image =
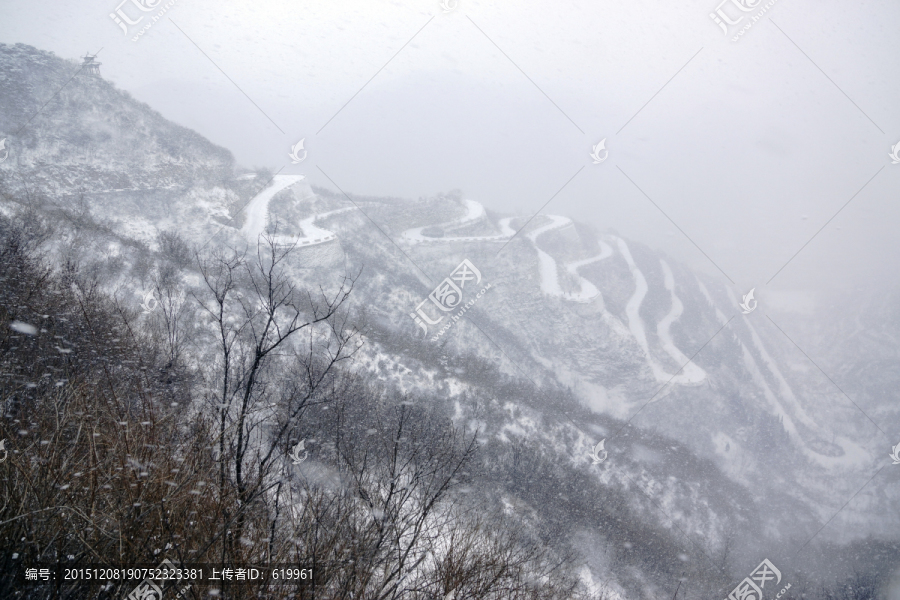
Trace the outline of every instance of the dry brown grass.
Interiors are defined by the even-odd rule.
[[[100,291],[100,286],[71,263],[55,274],[36,257],[33,232],[0,218],[0,439],[5,439],[9,457],[0,466],[0,598],[122,598],[134,588],[136,581],[23,584],[23,566],[85,567],[90,564],[156,566],[165,558],[178,565],[194,563],[244,565],[289,564],[315,568],[317,588],[236,585],[220,588],[218,598],[424,599],[531,599],[573,598],[576,586],[565,561],[526,536],[511,534],[461,504],[452,491],[467,481],[476,457],[473,434],[463,435],[440,412],[374,392],[363,380],[347,376],[337,366],[352,353],[352,331],[337,310],[346,295],[333,296],[320,311],[259,255],[255,263],[205,264],[214,297],[227,281],[219,327],[223,362],[191,373],[181,362],[184,320],[167,324],[162,337]],[[308,431],[316,431],[315,457],[298,469],[285,460],[286,450]],[[240,295],[229,305],[237,269],[250,269],[243,280],[261,293],[262,313]],[[305,352],[283,353],[288,336],[306,330]],[[304,313],[327,326],[323,337],[304,325]],[[212,586],[194,586],[185,597],[204,598]],[[11,329],[15,320],[35,326],[36,332]]]

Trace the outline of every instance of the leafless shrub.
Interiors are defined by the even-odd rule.
[[[183,298],[208,316],[206,322],[186,329],[181,306],[159,311],[163,336],[143,317],[103,295],[96,279],[85,278],[74,262],[54,274],[5,220],[0,219],[0,435],[10,455],[0,466],[0,597],[121,598],[137,583],[84,581],[22,587],[21,566],[155,565],[165,557],[173,562],[240,565],[291,564],[315,570],[316,589],[247,584],[222,590],[228,598],[432,598],[542,599],[578,597],[567,557],[476,512],[453,491],[471,478],[476,457],[474,434],[463,434],[439,410],[385,395],[341,367],[356,351],[355,331],[342,308],[353,284],[346,280],[334,293],[313,295],[296,288],[284,271],[289,250],[261,243],[255,258],[233,252],[208,255],[199,264],[207,292]],[[218,361],[197,373],[186,367],[184,335],[198,335],[197,345],[216,338]],[[302,439],[309,441],[312,457],[296,467],[285,456]],[[177,288],[156,283],[162,306]],[[188,593],[199,599],[200,585]]]
[[[0,439],[6,439],[9,458],[0,464],[0,540],[0,563],[6,566],[0,578],[0,596],[9,597],[21,589],[21,565],[49,563],[74,567],[90,563],[125,565],[158,563],[163,555],[183,561],[203,561],[219,532],[197,526],[206,516],[221,513],[234,499],[215,490],[215,466],[210,453],[211,438],[203,421],[185,422],[184,417],[192,413],[190,397],[156,377],[159,355],[132,327],[131,321],[89,283],[81,282],[75,269],[58,278],[7,236],[2,237],[2,277],[11,282],[3,287],[0,320],[0,345],[2,357]],[[60,597],[89,597],[100,587],[98,582],[60,583]],[[49,597],[55,590],[30,587],[29,598]],[[106,593],[125,594],[127,584],[119,582]]]
[[[180,268],[184,268],[191,265],[193,257],[189,246],[177,232],[173,231],[160,231],[157,236],[157,240],[160,254],[174,265]]]

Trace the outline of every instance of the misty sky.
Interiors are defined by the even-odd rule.
[[[414,2],[340,1],[332,2],[179,0],[135,43],[109,18],[118,2],[59,0],[49,3],[0,1],[0,43],[26,43],[70,59],[99,49],[103,76],[171,119],[230,149],[241,165],[305,174],[311,183],[330,188],[354,193],[414,198],[457,189],[493,210],[531,216],[579,172],[543,211],[578,219],[658,247],[695,267],[728,281],[703,253],[733,280],[738,293],[757,286],[757,297],[783,309],[814,306],[829,288],[896,285],[899,168],[887,155],[900,138],[900,38],[900,6],[890,1],[845,3],[780,0],[736,43],[709,18],[717,0],[689,2],[487,2],[460,0],[456,9],[443,14],[439,0]],[[766,283],[859,189],[864,188],[767,287]],[[309,155],[301,165],[291,165],[287,152],[302,137]],[[592,146],[605,137],[610,158],[595,166],[588,155]],[[129,0],[122,10],[139,16]]]

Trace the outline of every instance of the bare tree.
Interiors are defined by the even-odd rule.
[[[0,216],[0,282],[0,336],[0,400],[4,409],[0,438],[7,440],[9,456],[0,466],[0,597],[13,596],[21,588],[19,566],[24,563],[144,565],[167,558],[176,563],[291,563],[315,569],[316,588],[299,588],[300,598],[432,600],[450,595],[457,600],[523,600],[579,598],[567,558],[494,516],[480,515],[461,490],[476,470],[475,433],[458,429],[439,408],[390,394],[350,372],[344,363],[357,350],[355,331],[342,307],[351,286],[342,280],[339,291],[315,298],[298,290],[288,277],[290,248],[281,250],[269,239],[251,259],[238,252],[214,254],[200,262],[206,293],[197,295],[208,322],[189,327],[183,313],[164,311],[153,318],[168,319],[175,338],[157,336],[135,310],[108,300],[91,277],[83,278],[75,263],[60,276],[29,255],[26,243],[6,233]],[[170,386],[164,376],[165,365],[183,361],[171,344],[180,343],[186,357],[215,335],[214,386]],[[124,597],[135,583],[82,581],[29,588],[31,598]],[[221,591],[229,598],[296,598],[296,589],[249,583]],[[286,450],[303,436],[309,436],[314,458],[297,466],[283,459]],[[187,345],[185,335],[205,336]],[[178,293],[175,279],[163,288]]]
[[[383,599],[397,597],[401,575],[408,570],[417,568],[427,556],[426,543],[450,516],[440,510],[439,503],[459,480],[462,470],[473,460],[475,449],[475,435],[467,441],[455,430],[442,424],[438,415],[402,404],[377,421],[367,420],[384,434],[376,436],[367,435],[357,439],[342,435],[336,442],[340,459],[361,501],[369,523],[363,530],[367,547],[362,559],[369,562],[369,568],[358,580],[359,589],[369,591],[373,598]]]
[[[164,263],[155,274],[152,292],[152,297],[145,298],[146,306],[153,324],[153,329],[158,337],[158,343],[166,348],[169,366],[174,365],[182,358],[188,336],[188,325],[192,322],[195,311],[193,306],[187,302],[183,283],[177,269],[170,265]]]
[[[236,559],[240,553],[234,543],[243,541],[247,507],[279,484],[269,480],[279,450],[303,409],[334,367],[353,353],[349,344],[355,333],[336,318],[352,290],[352,281],[344,277],[337,291],[329,295],[322,290],[317,298],[299,289],[286,272],[294,246],[280,247],[272,236],[267,236],[258,244],[255,256],[250,258],[233,250],[227,254],[217,253],[199,261],[201,273],[208,293],[198,298],[201,308],[212,320],[218,342],[220,364],[216,376],[220,389],[217,400],[220,469],[219,486],[223,494],[230,480],[234,484],[240,508],[237,515],[222,515],[232,532],[221,552]],[[274,379],[279,368],[288,368],[291,363],[305,365],[307,377],[304,386],[296,386],[288,396],[289,408],[274,431],[261,428],[264,419],[277,413]],[[314,340],[320,324],[329,328],[323,347],[331,351],[324,363],[316,359],[318,348],[311,342],[304,359],[302,351],[290,343],[305,329]]]
[[[220,499],[202,484],[214,480],[215,466],[207,449],[211,437],[203,422],[182,419],[190,410],[190,398],[184,390],[172,391],[154,375],[162,357],[149,338],[134,328],[133,316],[104,297],[91,280],[83,281],[75,268],[60,276],[44,266],[14,237],[7,236],[0,219],[0,332],[0,399],[5,417],[0,423],[0,439],[6,439],[8,455],[0,466],[0,538],[6,542],[0,547],[0,596],[10,597],[21,584],[15,576],[23,559],[35,564],[50,562],[75,567],[89,563],[140,564],[158,560],[156,555],[163,552],[182,561],[208,559],[193,550],[207,545],[216,532],[195,526],[205,515],[221,512]],[[100,582],[60,582],[57,589],[31,589],[27,597],[96,597]],[[120,598],[127,584],[118,582],[106,591]],[[15,321],[29,325],[18,326],[23,335],[8,326]]]
[[[303,510],[288,523],[293,537],[293,560],[316,571],[316,592],[329,598],[418,599],[452,597],[458,600],[491,599],[578,598],[576,580],[567,572],[571,557],[555,555],[545,543],[516,531],[501,515],[481,515],[453,491],[468,483],[476,466],[475,433],[463,434],[438,410],[404,398],[393,402],[363,386],[354,390],[351,385],[327,411],[314,411],[311,424],[319,429],[319,464],[305,467],[293,500]]]

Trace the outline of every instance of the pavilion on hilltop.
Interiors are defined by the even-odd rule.
[[[99,68],[102,63],[96,62],[96,55],[92,55],[86,54],[83,58],[82,68],[85,73],[92,76],[100,77],[100,73]]]

